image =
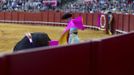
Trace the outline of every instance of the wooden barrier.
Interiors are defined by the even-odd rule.
[[[128,14],[124,14],[123,27],[123,31],[129,32],[130,31],[129,26],[129,19],[130,15]]]
[[[49,11],[48,20],[48,22],[54,22],[54,18],[55,16],[54,11]]]
[[[67,20],[63,20],[61,19],[61,23],[67,23],[68,21]],[[61,12],[61,17],[64,15],[64,12]]]
[[[119,18],[118,23],[118,28],[119,30],[123,30],[123,15],[122,14],[118,14],[119,16],[118,20]]]
[[[82,16],[83,20],[83,24],[86,25],[87,25],[87,15],[88,14],[84,13],[79,14]]]
[[[19,12],[18,15],[18,21],[25,21],[25,12]]]
[[[130,15],[130,31],[134,31],[134,15]]]
[[[54,22],[67,23],[67,20],[61,20],[61,16],[65,13],[63,12],[50,11],[46,11],[44,12],[33,13],[31,12],[0,12],[0,20],[3,20],[7,21],[7,20],[11,22],[18,21],[31,21],[32,24],[32,21],[47,22]],[[118,30],[125,31],[127,32],[132,31],[134,30],[133,15],[117,14],[113,14],[114,21],[113,24],[114,27],[112,27]],[[93,26],[94,27],[98,27],[99,25],[99,23],[100,13],[80,13],[76,12],[78,13],[73,13],[73,18],[75,18],[79,16],[82,16],[83,17],[83,21],[85,25]],[[4,21],[0,21],[2,22]]]
[[[73,13],[73,18],[75,18],[81,16],[81,13]]]
[[[7,58],[6,60],[5,57],[1,58],[0,59],[0,74],[3,75],[9,75],[9,66]]]
[[[93,49],[90,49],[93,47],[90,47],[91,43],[86,43],[84,44],[75,45],[71,46],[63,47],[47,49],[48,50],[41,49],[41,51],[38,51],[26,53],[21,53],[13,55],[8,56],[8,57],[10,60],[10,75],[45,75],[55,75],[53,74],[60,75],[75,75],[73,74],[82,75],[90,75],[88,74],[94,75],[93,72],[92,57],[92,53],[91,53]],[[81,49],[82,48],[84,49]]]
[[[5,16],[4,14],[5,19],[3,20],[12,20],[12,12],[5,12]]]
[[[93,25],[93,14],[91,13],[87,13],[87,25]]]
[[[123,30],[123,24],[124,18],[122,17],[125,17],[121,14],[117,14],[119,15],[118,22],[118,28],[116,29]]]
[[[98,69],[98,65],[102,65],[100,64],[98,64],[98,56],[99,58],[98,53],[102,53],[100,52],[98,52],[100,47],[100,42],[102,41],[92,41],[90,48],[91,46],[92,48],[92,50],[90,49],[91,53],[90,51],[91,54],[89,55],[93,58],[90,58],[91,62],[92,66],[91,64],[92,68],[91,66],[92,70],[90,71],[92,71],[92,75],[100,75],[96,72],[99,72],[97,71]]]
[[[35,16],[34,18],[33,15],[34,17],[33,13],[27,12],[23,14],[25,14],[25,21],[34,21]]]
[[[31,14],[32,18],[31,16],[32,20],[33,21],[43,21],[42,18],[43,18],[41,13],[33,13]]]
[[[48,17],[49,13],[46,11],[47,12],[43,12],[42,11],[43,21],[48,22]]]
[[[59,12],[55,12],[54,22],[60,22],[61,21],[60,17],[61,19],[61,13]]]
[[[12,12],[12,21],[18,21],[19,18],[18,13],[19,12]]]
[[[5,20],[5,13],[4,12],[0,12],[0,20]]]
[[[117,14],[113,14],[113,24],[111,24],[115,26],[113,27],[116,29],[118,29],[118,25],[119,15]]]
[[[40,13],[31,13],[27,12],[26,14],[25,12],[25,21],[42,21],[42,14]]]
[[[134,64],[134,46],[133,48],[134,40],[134,33],[130,33],[132,34],[123,35],[116,37],[111,38],[102,40],[100,43],[100,46],[97,54],[96,54],[98,58],[97,59],[97,72],[98,74],[96,75],[129,75],[127,74],[132,75],[134,74],[134,70],[133,66],[134,68],[133,62]]]
[[[98,25],[99,13],[94,13],[93,18],[93,26],[97,26],[98,28]]]

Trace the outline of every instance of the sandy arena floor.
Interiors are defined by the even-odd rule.
[[[47,33],[52,40],[58,40],[60,37],[65,27],[61,27],[57,26],[59,27],[53,26],[47,26],[35,25],[35,23],[33,27],[33,25],[23,24],[14,24],[4,23],[0,23],[0,54],[3,53],[11,53],[13,48],[18,41],[26,34],[24,33],[31,32],[43,32]],[[79,37],[82,42],[85,41],[87,41],[97,39],[108,37],[110,35],[107,35],[103,32],[105,31],[98,31],[87,29],[83,31],[79,31]]]

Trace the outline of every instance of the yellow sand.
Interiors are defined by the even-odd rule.
[[[31,32],[43,32],[47,33],[52,40],[58,40],[60,37],[65,27],[49,26],[34,25],[36,24],[32,25],[26,24],[14,24],[4,23],[0,23],[0,54],[3,53],[11,53],[13,48],[18,41],[26,34],[24,33]],[[85,41],[95,39],[107,37],[109,36],[107,35],[102,31],[98,31],[87,29],[83,31],[79,31],[79,39],[80,37],[81,41]]]

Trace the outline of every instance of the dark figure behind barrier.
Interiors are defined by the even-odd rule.
[[[13,50],[15,51],[19,51],[23,49],[23,50],[26,49],[35,48],[40,47],[49,46],[49,41],[51,41],[51,40],[47,34],[45,33],[39,32],[35,32],[37,33],[29,33],[25,36],[24,37],[24,38],[17,43]]]
[[[109,34],[115,34],[115,28],[113,22],[113,16],[112,12],[108,12],[107,14],[108,20],[108,25],[106,27],[106,33]]]

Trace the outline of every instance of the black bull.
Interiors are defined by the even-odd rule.
[[[49,41],[51,41],[51,40],[47,34],[45,33],[39,32],[35,32],[37,33],[29,33],[31,36],[32,43],[29,39],[28,36],[24,36],[22,39],[22,40],[19,41],[16,45],[13,50],[15,51],[26,50],[27,49],[40,47],[49,46]]]

